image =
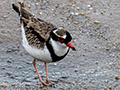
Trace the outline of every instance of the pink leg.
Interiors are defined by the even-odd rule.
[[[47,68],[47,63],[44,63],[45,65],[46,77],[46,81],[48,84],[49,81]]]
[[[47,84],[44,82],[43,81],[40,76],[36,66],[36,59],[33,60],[33,65],[39,78],[42,88],[43,86],[44,85],[49,86],[49,84]]]

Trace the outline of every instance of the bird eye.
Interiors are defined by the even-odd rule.
[[[59,36],[58,41],[63,42],[64,40],[61,36],[60,38]]]

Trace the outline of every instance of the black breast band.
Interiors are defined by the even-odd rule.
[[[65,54],[66,55],[61,56],[57,56],[55,53],[50,41],[50,37],[52,36],[50,36],[46,43],[46,45],[50,53],[52,58],[52,62],[55,62],[60,60],[64,58],[68,53],[70,48],[68,50]]]

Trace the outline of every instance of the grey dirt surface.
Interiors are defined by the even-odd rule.
[[[58,62],[48,64],[48,73],[50,80],[54,80],[57,81],[52,83],[53,85],[49,87],[45,87],[41,88],[39,80],[32,64],[33,58],[26,52],[21,43],[22,38],[21,37],[21,33],[19,17],[16,12],[12,8],[12,3],[19,5],[17,0],[0,0],[0,90],[120,90],[120,78],[119,80],[120,74],[120,0],[24,0],[25,4],[25,8],[30,12],[40,18],[46,21],[50,22],[60,28],[64,28],[70,32],[73,38],[72,43],[77,50],[76,52],[71,50],[67,56],[62,60]],[[44,81],[46,77],[44,63],[36,61],[37,67],[41,76]],[[31,8],[26,7],[30,4]],[[4,83],[7,87],[3,87]]]

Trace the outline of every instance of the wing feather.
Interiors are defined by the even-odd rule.
[[[32,45],[34,41],[38,42],[39,42],[39,41],[43,43],[43,45],[42,45],[43,47],[46,43],[46,42],[48,39],[50,35],[50,33],[53,29],[57,29],[56,26],[55,26],[52,24],[38,18],[33,15],[27,11],[22,7],[21,6],[21,11],[20,11],[18,6],[14,4],[12,4],[14,10],[20,15],[21,15],[21,19],[20,17],[21,21],[21,23],[23,23],[25,31],[26,36],[29,43],[30,42]]]

